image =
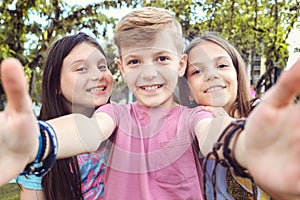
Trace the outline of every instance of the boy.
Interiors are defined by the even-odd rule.
[[[200,108],[190,109],[178,105],[174,102],[173,93],[179,76],[183,75],[186,64],[186,55],[182,55],[181,39],[181,31],[178,22],[165,10],[154,8],[143,8],[126,15],[116,27],[115,39],[120,55],[118,62],[119,67],[131,90],[137,98],[137,102],[127,105],[118,105],[112,104],[99,108],[91,119],[78,115],[72,115],[49,121],[57,134],[59,147],[59,157],[64,157],[96,150],[101,142],[113,135],[105,186],[105,198],[110,199],[202,199],[201,188],[201,170],[199,170],[196,148],[193,141],[196,135],[202,153],[206,152],[203,142],[212,144],[218,137],[223,127],[214,126],[220,124],[218,119],[211,119],[209,113],[203,112]],[[278,155],[273,148],[279,147],[282,151],[276,162],[284,163],[290,167],[298,166],[300,161],[295,152],[299,152],[299,145],[293,145],[293,148],[288,148],[290,143],[296,144],[293,137],[299,136],[299,127],[295,124],[296,119],[284,121],[280,116],[293,112],[296,117],[296,111],[286,108],[289,101],[299,90],[285,78],[281,83],[264,98],[266,103],[262,102],[251,115],[244,132],[238,137],[234,151],[238,162],[249,169],[257,180],[265,183],[266,187],[271,189],[295,194],[299,194],[300,170],[295,170],[283,179],[277,179],[277,185],[267,182],[261,174],[269,171],[268,163],[256,163],[257,159],[272,160],[274,154]],[[1,155],[0,172],[6,171],[4,181],[12,177],[34,158],[38,148],[38,142],[29,141],[38,136],[38,130],[34,116],[30,113],[28,95],[18,89],[26,87],[19,83],[16,88],[7,83],[18,81],[8,74],[9,68],[4,66],[16,66],[12,61],[7,61],[3,66],[2,77],[9,101],[6,110],[6,116],[1,115],[4,126],[0,129],[1,141],[0,149]],[[270,141],[278,141],[276,136],[283,132],[288,135],[278,144]],[[282,109],[278,118],[269,118],[267,114]],[[300,83],[300,77],[290,72],[288,77]],[[288,174],[288,169],[280,168],[277,172],[283,175]],[[12,165],[12,169],[6,169],[4,165],[5,161]],[[20,151],[16,146],[20,145],[19,137],[24,138]],[[209,141],[205,138],[207,134],[215,134]],[[285,121],[285,128],[276,123]],[[271,148],[270,154],[260,154]],[[283,92],[283,84],[290,92]],[[17,96],[21,101],[13,101]],[[8,136],[5,132],[10,132],[12,137]],[[36,147],[31,149],[26,144]],[[14,119],[16,123],[11,122],[10,118]],[[287,164],[285,157],[289,155]],[[22,77],[21,73],[15,76]],[[224,125],[229,123],[224,120]],[[261,143],[256,143],[257,138]],[[297,70],[298,64],[293,70]],[[275,131],[270,127],[276,127]]]

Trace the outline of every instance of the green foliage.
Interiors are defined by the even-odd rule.
[[[183,1],[148,1],[144,4],[148,6],[164,7],[174,12],[177,18],[183,26],[183,31],[186,38],[190,40],[208,31],[212,31],[219,32],[222,37],[230,41],[242,54],[247,63],[253,66],[253,56],[257,55],[266,59],[265,63],[267,68],[266,73],[275,73],[272,69],[277,68],[284,69],[286,65],[288,57],[288,46],[286,42],[290,32],[294,28],[296,23],[300,20],[300,5],[299,0],[286,0],[282,1],[276,0],[272,1],[262,0],[252,0],[248,1],[242,0],[227,0],[223,1],[211,0],[204,0],[200,1],[192,0],[185,0]],[[263,80],[274,84],[271,79],[273,74],[267,74],[262,77],[270,80]],[[296,47],[295,51],[299,50]]]
[[[39,0],[17,1],[9,0],[0,2],[0,61],[8,57],[17,57],[26,68],[28,77],[29,87],[29,91],[33,99],[37,102],[40,93],[41,75],[44,57],[47,49],[52,42],[65,35],[80,31],[89,31],[93,33],[96,38],[108,39],[107,32],[108,25],[114,26],[116,19],[112,17],[108,17],[101,12],[108,7],[106,2],[88,5],[86,7],[76,6],[69,7],[63,0],[48,0],[50,1]],[[0,93],[3,107],[3,92]]]
[[[124,1],[117,0],[103,1],[85,6],[69,6],[62,0],[34,0],[20,1],[7,0],[0,2],[0,61],[5,58],[12,56],[18,58],[26,68],[26,72],[28,76],[30,93],[35,101],[38,101],[38,97],[40,92],[42,65],[46,50],[52,42],[67,34],[86,30],[93,33],[96,38],[107,41],[107,45],[106,50],[112,72],[116,74],[116,86],[121,82],[119,78],[120,75],[114,62],[116,55],[114,48],[108,38],[109,29],[114,28],[117,19],[111,16],[106,16],[103,11],[125,7],[132,8],[147,6],[162,7],[172,11],[182,25],[184,36],[189,40],[202,34],[207,31],[217,31],[226,39],[230,41],[239,49],[246,61],[251,63],[251,56],[255,54],[266,58],[266,64],[267,68],[277,67],[284,68],[288,57],[288,53],[286,40],[291,30],[299,20],[299,0],[270,1],[264,0],[251,0],[247,1],[243,0],[227,0],[223,1],[211,0],[184,0],[180,1],[176,0],[166,0],[148,1],[144,0]],[[0,101],[4,100],[3,93],[0,86]],[[299,52],[299,47],[294,50]],[[42,20],[35,20],[39,18]]]

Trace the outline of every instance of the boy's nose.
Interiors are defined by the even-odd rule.
[[[157,71],[154,66],[145,66],[141,75],[142,77],[143,78],[147,80],[150,80],[157,76],[158,72],[157,74]]]

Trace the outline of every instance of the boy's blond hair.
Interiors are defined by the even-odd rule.
[[[166,31],[166,30],[170,32],[170,37],[172,37],[177,47],[179,53],[181,54],[183,50],[182,29],[180,23],[166,10],[161,8],[149,7],[145,7],[140,9],[137,9],[124,16],[121,20],[117,25],[115,29],[114,38],[115,43],[118,48],[119,54],[121,57],[121,48],[134,45],[139,45],[141,46],[146,43],[149,43],[154,40],[157,34],[161,31]]]

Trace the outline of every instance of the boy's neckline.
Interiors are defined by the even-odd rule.
[[[172,103],[172,106],[168,107],[160,106],[161,105],[155,106],[148,106],[139,104],[137,101],[132,103],[136,104],[138,107],[145,109],[160,109],[167,110],[171,110],[179,106],[181,105],[175,102]]]

